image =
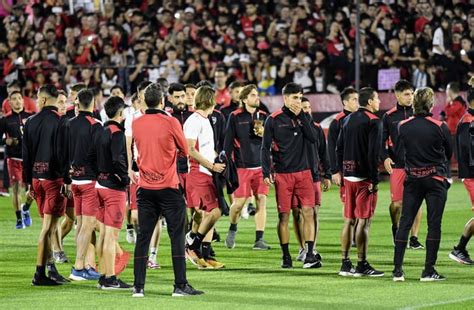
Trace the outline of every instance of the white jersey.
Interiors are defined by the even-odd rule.
[[[142,111],[139,109],[140,110],[136,110],[126,118],[125,119],[124,125],[125,131],[125,136],[128,138],[132,138],[133,135],[132,126],[134,120],[137,119],[143,115]],[[133,150],[132,155],[132,160],[136,162],[138,151],[135,143],[132,143]]]
[[[215,156],[214,133],[209,119],[203,116],[199,113],[195,112],[188,118],[184,124],[184,134],[186,139],[196,140],[196,150],[205,158],[212,163],[214,162]],[[210,171],[206,168],[201,165],[195,160],[192,158],[190,158],[191,165],[191,169],[199,167],[199,171],[208,175],[212,175]]]

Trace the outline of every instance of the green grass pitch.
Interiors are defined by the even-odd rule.
[[[225,248],[223,242],[214,244],[218,259],[226,264],[226,269],[215,271],[199,271],[188,262],[188,280],[194,287],[206,291],[204,296],[185,298],[171,298],[173,280],[168,236],[164,234],[159,252],[159,259],[162,269],[148,271],[145,298],[139,299],[132,298],[130,292],[101,291],[95,288],[96,282],[71,283],[57,288],[31,287],[31,281],[35,268],[36,245],[40,224],[36,207],[32,206],[33,226],[24,230],[15,230],[10,198],[0,198],[0,309],[34,308],[39,309],[81,308],[114,309],[205,309],[332,308],[376,308],[380,309],[407,308],[413,309],[437,307],[449,309],[474,309],[474,267],[460,265],[450,260],[447,255],[457,242],[466,222],[472,216],[468,195],[461,183],[456,183],[450,189],[442,227],[442,238],[437,267],[438,271],[447,277],[447,281],[435,283],[420,283],[419,279],[424,261],[425,250],[407,250],[405,261],[406,283],[393,283],[391,278],[393,250],[391,238],[391,227],[388,209],[390,195],[387,182],[380,186],[378,205],[371,229],[368,259],[373,266],[386,272],[385,277],[374,279],[343,278],[336,275],[340,267],[340,249],[341,207],[336,186],[323,195],[320,236],[317,248],[323,257],[322,269],[302,270],[302,263],[294,262],[294,270],[280,270],[280,252],[276,230],[277,216],[273,191],[269,198],[267,227],[265,238],[272,246],[272,250],[265,252],[251,251],[255,236],[253,218],[240,221],[236,248],[232,250]],[[72,261],[76,255],[72,232],[65,240],[65,251]],[[133,261],[120,277],[127,282],[133,283]],[[222,218],[217,226],[224,239],[228,228],[228,218]],[[419,238],[423,245],[426,235],[426,214],[425,212]],[[57,265],[59,270],[65,277],[69,274],[72,264]],[[133,252],[133,246],[127,243],[122,231],[121,244],[127,250]],[[298,249],[292,233],[290,250],[295,257]],[[356,261],[356,253],[353,248],[350,256]]]

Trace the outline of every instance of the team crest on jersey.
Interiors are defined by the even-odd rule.
[[[217,117],[213,116],[211,118],[213,126],[214,125],[217,123]]]

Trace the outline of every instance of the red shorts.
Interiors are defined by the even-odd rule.
[[[130,209],[133,210],[137,210],[137,193],[138,187],[137,183],[131,183],[129,189],[130,205]]]
[[[186,193],[187,205],[191,208],[199,208],[204,211],[209,212],[218,207],[217,192],[211,176],[194,169],[187,175]]]
[[[7,158],[7,163],[9,178],[11,184],[18,183],[22,183],[23,181],[23,177],[22,175],[23,171],[23,167],[22,160],[19,160],[11,158]]]
[[[76,185],[78,184],[72,184],[71,188],[73,193],[75,210],[75,216],[91,216],[95,217],[99,207],[99,201],[97,193],[97,189],[95,187],[95,181],[87,184]]]
[[[237,168],[238,178],[239,182],[239,186],[237,190],[233,193],[235,198],[247,198],[253,195],[268,195],[269,190],[269,186],[266,185],[263,180],[263,174],[261,168],[255,169]]]
[[[474,179],[470,178],[465,178],[463,182],[465,187],[468,192],[470,196],[471,202],[471,208],[473,212],[474,210]]]
[[[65,214],[66,202],[67,199],[60,193],[63,183],[63,179],[51,180],[43,180],[33,179],[32,185],[35,195],[35,199],[37,203],[39,211],[40,216],[44,218],[44,214],[53,215],[51,216],[60,217]]]
[[[404,169],[396,168],[397,169],[393,169],[393,171],[391,175],[390,176],[390,181],[391,201],[394,202],[402,202],[403,198],[404,183],[406,175]]]
[[[352,182],[344,179],[345,184],[346,202],[345,200],[344,214],[345,218],[352,219],[370,219],[374,214],[376,206],[377,200],[377,192],[373,193],[370,193],[368,188],[371,183],[367,181]]]
[[[181,187],[184,189],[186,188],[187,180],[188,173],[179,173],[178,176]]]
[[[314,203],[315,207],[316,205],[320,206],[321,204],[321,198],[322,194],[321,189],[321,182],[319,181],[317,182],[313,182],[313,186],[315,195],[315,199]],[[292,208],[296,208],[298,206],[298,202],[295,196],[293,196],[292,201]]]
[[[343,184],[341,187],[340,185],[339,191],[340,195],[340,199],[343,204],[345,203],[346,194],[345,193],[345,187]]]
[[[279,213],[290,213],[291,208],[294,204],[293,202],[300,206],[314,208],[315,196],[312,178],[311,170],[305,170],[300,172],[290,173],[277,173],[275,176],[275,185],[277,205]]]
[[[116,228],[121,229],[124,217],[126,205],[126,192],[105,188],[98,188],[97,191],[100,205],[98,211],[96,215],[97,220],[107,226]]]

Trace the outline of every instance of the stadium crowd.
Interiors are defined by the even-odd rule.
[[[8,82],[18,78],[24,83],[26,94],[32,98],[40,86],[51,83],[63,89],[78,82],[84,82],[88,86],[100,86],[107,96],[112,85],[119,84],[129,93],[133,93],[139,83],[146,79],[156,83],[158,78],[166,78],[169,82],[196,83],[202,80],[213,80],[217,67],[223,67],[229,78],[228,82],[239,79],[257,83],[261,94],[278,95],[286,83],[295,82],[302,85],[306,93],[338,92],[355,81],[353,66],[354,56],[356,15],[354,5],[349,1],[293,1],[285,0],[234,2],[230,1],[211,1],[208,5],[199,0],[189,1],[105,1],[102,9],[94,6],[98,1],[75,1],[74,13],[70,13],[67,1],[7,1],[0,3],[0,57],[3,69],[1,84],[4,88]],[[474,73],[474,51],[472,45],[474,33],[474,15],[467,0],[441,1],[416,0],[412,1],[362,1],[360,8],[362,84],[377,88],[377,74],[379,69],[400,68],[402,78],[409,80],[415,87],[430,86],[440,91],[448,82],[457,81],[465,90],[468,75]]]

